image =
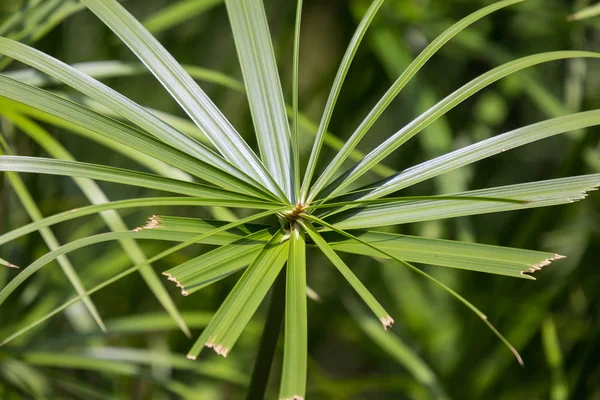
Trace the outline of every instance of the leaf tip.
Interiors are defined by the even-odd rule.
[[[538,271],[551,264],[552,262],[553,261],[566,258],[567,257],[556,253],[554,255],[546,259],[545,259],[534,265],[532,265],[526,270],[524,270],[520,271],[521,275],[528,277],[529,277],[535,280],[535,278],[528,274],[534,273]]]
[[[192,360],[196,360],[197,358],[196,356],[191,354],[187,354],[186,357],[187,359]]]
[[[208,340],[205,344],[206,347],[211,348],[218,354],[224,357],[227,357],[228,353],[229,353],[230,349],[223,346],[223,345],[215,343],[215,337],[212,337],[208,339]]]
[[[178,288],[181,288],[181,294],[184,296],[188,296],[189,294],[190,293],[186,291],[184,287],[178,279],[170,274],[166,272],[163,272],[162,275],[167,277],[168,280],[175,283]]]
[[[281,397],[280,400],[304,400],[304,397],[299,395],[293,395],[290,397]]]
[[[381,323],[382,323],[385,330],[386,330],[393,325],[394,321],[391,317],[392,316],[387,315],[387,316],[380,318]]]
[[[138,232],[145,229],[154,229],[159,227],[160,225],[161,220],[159,216],[157,215],[151,215],[153,216],[149,217],[145,225],[133,229],[133,232]]]

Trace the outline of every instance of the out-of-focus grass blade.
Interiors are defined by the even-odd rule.
[[[549,369],[551,370],[550,395],[550,400],[567,400],[569,397],[569,391],[567,382],[564,371],[563,358],[555,324],[553,318],[550,316],[543,321],[541,332],[542,340]]]
[[[523,145],[555,135],[600,124],[600,109],[568,115],[544,121],[517,129],[482,141],[465,147],[409,168],[371,186],[376,189],[361,197],[361,199],[371,199],[378,198],[439,175],[491,156],[510,150]]]
[[[529,273],[550,264],[551,261],[563,257],[554,253],[528,250],[464,242],[379,232],[353,231],[353,235],[387,253],[407,261],[469,270],[523,278],[532,278],[524,272]],[[387,258],[379,252],[369,247],[332,233],[322,233],[325,239],[334,250],[380,258]]]
[[[99,135],[115,140],[127,147],[131,147],[166,163],[219,186],[254,195],[269,197],[269,192],[258,190],[259,185],[248,178],[241,179],[221,169],[178,150],[142,132],[125,125],[71,102],[37,88],[0,76],[0,94],[7,97],[77,125],[83,126]]]
[[[80,0],[102,20],[144,63],[198,126],[211,140],[215,146],[228,161],[234,165],[238,166],[249,176],[254,178],[274,193],[282,193],[260,161],[247,144],[209,98],[189,75],[152,35],[130,14],[115,0]]]
[[[431,220],[486,213],[524,209],[570,203],[584,199],[587,191],[593,190],[600,185],[600,174],[585,175],[520,184],[464,192],[455,195],[498,197],[524,201],[528,203],[520,204],[503,202],[442,200],[438,201],[430,200],[410,202],[391,203],[379,205],[370,205],[333,215],[328,221],[340,229],[359,229]]]
[[[138,374],[137,365],[147,365],[158,364],[180,370],[188,370],[209,377],[231,383],[242,385],[246,384],[248,380],[245,375],[228,366],[206,363],[193,363],[181,355],[156,351],[130,348],[97,347],[80,354],[74,353],[38,351],[25,353],[20,357],[31,365],[77,369],[82,369],[100,372],[113,373],[127,373]]]
[[[129,99],[105,85],[61,62],[41,52],[20,43],[4,38],[0,38],[0,52],[32,66],[74,88],[95,100],[134,123],[153,135],[176,148],[223,171],[241,179],[252,177],[253,173],[243,173],[202,144],[178,131],[145,109]],[[205,129],[204,134],[211,135]]]
[[[33,222],[38,222],[44,218],[36,203],[18,174],[13,172],[7,172],[7,177],[16,194],[27,213]],[[85,292],[85,289],[82,282],[70,261],[66,256],[62,256],[56,259],[62,270],[77,293],[83,296]],[[89,313],[101,330],[106,331],[104,323],[96,307],[91,298],[84,296],[83,302]],[[42,228],[39,233],[50,250],[56,250],[60,245],[54,233],[48,228]],[[86,314],[78,314],[75,321],[71,318],[74,327],[79,327],[83,329],[88,329],[90,320]],[[0,155],[3,155],[2,147],[8,150],[7,144],[5,143],[4,138],[0,136]]]
[[[385,0],[373,0],[356,30],[347,48],[339,67],[331,89],[328,98],[315,139],[306,170],[301,189],[301,198],[302,202],[306,202],[313,176],[317,166],[318,159],[329,124],[331,118],[340,92],[346,76],[357,50],[370,24],[384,1]]]
[[[600,14],[600,3],[596,4],[594,4],[584,8],[575,13],[568,16],[567,18],[569,21],[573,21],[585,19],[599,16]]]
[[[82,207],[70,210],[50,216],[36,222],[25,225],[6,233],[0,235],[0,245],[4,244],[17,238],[45,227],[84,216],[100,213],[109,210],[163,206],[217,206],[266,209],[276,209],[277,207],[269,204],[242,202],[238,202],[226,200],[202,199],[191,197],[157,197],[153,198],[142,198],[116,201]],[[202,233],[212,226],[207,222],[199,226],[203,227],[191,232]],[[4,265],[15,267],[15,266],[7,262]],[[231,240],[235,240],[236,236]]]
[[[8,388],[12,385],[20,389],[25,393],[31,395],[35,399],[46,399],[50,391],[50,383],[47,378],[38,370],[27,363],[13,358],[4,358],[0,368],[0,373],[3,383],[3,394],[10,393]],[[16,396],[10,398],[8,400],[17,399],[23,394],[13,392]]]
[[[305,232],[295,223],[290,232],[290,240],[288,262],[286,273],[286,301],[284,340],[284,353],[280,391],[279,395],[280,399],[304,399],[306,390],[307,352],[307,328],[306,259]]]
[[[482,18],[500,9],[524,1],[522,0],[507,0],[494,3],[471,14],[453,25],[441,34],[424,49],[404,71],[373,108],[352,135],[346,142],[343,147],[333,160],[326,168],[311,189],[311,194],[309,200],[313,199],[325,186],[329,182],[364,136],[390,104],[411,79],[416,75],[421,68],[438,50],[455,36],[470,25]]]
[[[46,254],[26,268],[4,287],[0,293],[0,306],[12,292],[30,276],[45,265],[61,255],[93,244],[116,239],[141,232],[112,232],[88,237],[72,242],[62,246],[56,250]],[[88,296],[148,265],[153,263],[193,244],[204,240],[219,233],[226,231],[253,221],[286,210],[283,208],[279,210],[262,212],[227,224],[222,225],[198,236],[195,236],[188,240],[170,248],[154,256],[147,260],[124,271],[89,290],[84,295]],[[83,296],[76,296],[47,314],[22,328],[0,342],[0,346],[4,345],[43,322],[80,300]],[[168,239],[163,236],[163,239]]]
[[[450,110],[480,90],[505,77],[526,68],[539,64],[551,61],[574,58],[600,58],[600,53],[576,51],[558,51],[538,54],[521,58],[499,66],[478,77],[446,97],[434,106],[397,132],[368,154],[364,159],[325,188],[324,192],[330,197],[334,196],[342,191],[372,167],[377,164],[408,140]]]
[[[205,12],[222,3],[224,0],[182,0],[169,5],[155,13],[143,21],[143,24],[149,32],[156,34],[162,32],[193,18]]]
[[[335,252],[332,248],[317,231],[310,222],[299,221],[315,244],[334,265],[377,317],[385,329],[391,326],[394,321],[389,314],[344,262]],[[306,218],[313,218],[307,214]]]
[[[264,247],[244,273],[216,313],[213,319],[189,351],[187,357],[194,360],[204,347],[210,347],[218,354],[226,357],[264,298],[278,275],[286,260],[289,241],[282,242],[283,236],[281,228]]]
[[[46,0],[34,4],[31,2],[22,9],[11,14],[0,26],[0,36],[8,37],[12,39],[24,42],[33,43],[38,41],[68,17],[85,8],[78,1],[70,0]],[[9,58],[4,58],[0,57],[0,71],[5,68],[13,61]]]
[[[409,372],[415,379],[420,384],[427,388],[431,395],[431,399],[450,400],[445,390],[438,377],[429,365],[422,359],[399,337],[393,332],[385,332],[381,330],[379,325],[371,318],[367,317],[359,304],[351,299],[348,299],[346,307],[362,329],[384,352],[395,360]]]
[[[266,229],[247,236],[230,244],[226,245],[187,261],[186,262],[168,270],[162,273],[171,281],[175,282],[184,296],[195,292],[235,272],[249,264],[255,259],[258,254],[272,238],[272,232]]]
[[[225,0],[240,62],[253,121],[262,159],[268,170],[283,190],[289,200],[294,203],[296,196],[293,192],[293,166],[290,131],[286,115],[284,100],[265,12],[262,0]]]
[[[228,191],[215,187],[209,186],[167,178],[156,175],[118,168],[86,163],[35,157],[15,156],[0,156],[0,171],[26,172],[87,178],[161,190],[193,196],[217,199],[258,200],[252,197]]]
[[[84,74],[96,79],[105,79],[119,77],[128,77],[149,74],[151,72],[140,63],[127,62],[116,60],[105,60],[103,61],[94,61],[70,64],[71,67]],[[204,81],[216,84],[238,92],[245,92],[244,84],[216,70],[196,66],[183,64],[182,66],[195,80]],[[61,82],[34,69],[9,70],[3,74],[8,77],[33,86],[42,87],[54,85]]]

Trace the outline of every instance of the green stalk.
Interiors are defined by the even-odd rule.
[[[258,353],[246,399],[249,400],[264,400],[267,386],[280,332],[285,309],[286,277],[285,269],[282,268],[273,287],[267,318],[259,347]]]

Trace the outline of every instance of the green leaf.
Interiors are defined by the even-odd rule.
[[[282,229],[271,238],[245,272],[217,311],[212,321],[202,333],[188,353],[187,357],[195,360],[204,346],[212,348],[218,354],[226,357],[229,352],[254,314],[278,275],[286,260],[289,241],[283,241]]]
[[[35,157],[13,156],[0,156],[0,171],[14,171],[80,177],[154,189],[193,196],[216,199],[248,200],[254,201],[259,199],[214,187],[167,178],[156,175],[118,168],[72,161],[66,161]]]
[[[0,258],[0,265],[3,265],[7,267],[12,268],[19,269],[19,267],[14,264],[11,263],[5,260]]]
[[[94,244],[131,236],[143,237],[143,232],[153,231],[155,229],[145,229],[141,228],[141,232],[114,232],[87,237],[64,245],[57,249],[48,253],[37,260],[22,271],[0,291],[0,305],[5,301],[7,297],[29,277],[51,261],[64,254]],[[87,291],[84,295],[88,296],[146,266],[172,254],[193,244],[204,240],[212,236],[247,223],[273,214],[284,209],[272,211],[267,211],[250,216],[231,223],[224,224],[192,238],[158,254],[143,262],[120,273]],[[6,344],[80,300],[84,296],[76,296],[69,301],[56,308],[49,313],[22,328],[0,342],[0,346]],[[170,239],[159,234],[159,238]]]
[[[143,21],[143,24],[149,32],[156,34],[162,32],[193,18],[205,12],[222,3],[224,0],[183,0],[166,6]]]
[[[109,373],[125,373],[133,375],[139,375],[140,371],[136,368],[140,365],[156,366],[157,365],[164,366],[178,370],[190,371],[208,377],[239,385],[247,384],[248,379],[245,375],[232,368],[226,366],[207,363],[194,363],[186,359],[181,355],[158,351],[130,348],[123,348],[99,346],[82,353],[38,351],[34,352],[25,352],[21,358],[32,365],[73,369],[81,369]]]
[[[331,89],[328,98],[315,139],[306,170],[301,189],[301,199],[303,203],[307,203],[309,199],[307,198],[313,176],[317,166],[318,159],[328,127],[331,118],[340,92],[344,81],[355,54],[370,24],[384,1],[385,0],[373,0],[356,30],[347,48],[339,67]]]
[[[247,144],[209,98],[189,75],[152,35],[130,14],[115,0],[80,0],[95,14],[129,47],[156,77],[198,126],[211,140],[214,145],[231,164],[238,166],[249,176],[254,178],[274,193],[282,193],[260,161]]]
[[[514,130],[476,143],[414,166],[396,174],[389,178],[369,186],[376,188],[360,199],[371,199],[381,197],[426,180],[491,156],[496,155],[523,145],[555,135],[600,124],[600,110],[589,111],[577,113],[544,121]]]
[[[536,271],[547,265],[552,261],[564,257],[553,253],[472,243],[379,232],[353,231],[352,235],[396,257],[406,261],[497,274],[522,278],[535,279],[528,274]],[[333,250],[350,253],[365,255],[378,258],[387,258],[370,247],[331,232],[322,234]]]
[[[174,282],[181,290],[182,295],[186,296],[199,290],[221,279],[234,273],[252,262],[261,250],[265,247],[272,237],[273,233],[266,229],[249,235],[230,244],[226,245],[187,261],[162,273],[167,276],[169,280]]]
[[[550,400],[567,400],[569,397],[569,389],[567,379],[566,379],[562,352],[555,322],[551,315],[543,321],[541,332],[541,337],[548,366],[552,373],[551,381],[550,396]]]
[[[150,72],[142,64],[134,63],[128,63],[112,60],[72,64],[72,67],[85,74],[97,79],[133,76]],[[214,70],[188,65],[181,66],[195,79],[212,83],[243,93],[245,89],[242,83],[224,74]],[[185,119],[166,113],[154,110],[149,110],[154,114],[179,130],[202,141],[208,141],[205,135],[192,123]],[[4,74],[8,77],[33,86],[45,86],[58,82],[32,69],[22,70],[10,71]],[[318,127],[300,112],[297,117],[298,127],[312,135],[316,135]],[[324,144],[334,150],[339,151],[343,148],[344,142],[329,132],[325,132]],[[371,170],[376,174],[386,177],[396,172],[382,164],[378,164]],[[352,160],[357,162],[363,159],[365,155],[355,148],[348,157]],[[289,117],[294,119],[293,107],[287,107],[286,111]],[[98,111],[98,107],[90,102],[85,102],[86,106]],[[120,118],[120,114],[110,110],[110,116]],[[100,112],[106,116],[108,110],[104,109]]]
[[[524,366],[523,361],[519,353],[508,341],[488,320],[487,316],[471,303],[455,291],[432,276],[421,270],[415,267],[411,264],[403,260],[397,258],[382,249],[362,240],[359,238],[339,229],[332,225],[311,215],[306,215],[306,218],[317,223],[326,228],[333,230],[337,233],[364,245],[394,260],[407,267],[416,273],[426,278],[439,286],[454,297],[461,302],[480,318],[488,327],[505,345],[513,354],[521,366]]]
[[[330,198],[339,193],[370,169],[423,129],[460,103],[480,90],[504,77],[524,69],[541,63],[563,59],[576,58],[600,58],[600,54],[596,53],[577,51],[559,51],[538,54],[521,58],[502,65],[491,70],[468,83],[445,98],[390,137],[367,155],[364,159],[323,190]]]
[[[301,177],[300,176],[300,145],[298,133],[299,117],[298,105],[299,77],[299,58],[300,44],[301,24],[303,4],[303,0],[297,0],[295,29],[294,32],[294,40],[293,63],[292,67],[293,71],[292,86],[292,113],[291,117],[292,121],[291,134],[292,142],[294,177],[294,189],[296,194],[300,194]]]
[[[34,87],[23,84],[0,75],[0,95],[1,95],[77,125],[82,126],[100,135],[116,141],[125,146],[130,147],[212,183],[229,189],[268,198],[269,194],[259,189],[260,185],[246,177],[246,180],[235,177],[227,172],[193,157],[126,125],[116,121],[57,96]],[[11,115],[4,110],[3,114]]]
[[[105,85],[61,62],[41,52],[20,43],[4,38],[0,38],[0,52],[32,66],[74,88],[95,100],[139,126],[159,139],[188,154],[213,166],[241,179],[246,179],[254,174],[245,174],[200,143],[178,131],[162,120],[129,99]]]
[[[329,244],[317,231],[310,222],[305,222],[299,219],[299,222],[304,228],[312,240],[316,245],[327,257],[334,265],[378,318],[386,330],[395,322],[389,314],[379,303],[371,293],[358,278],[335,252]],[[314,217],[306,214],[306,218],[310,219]]]
[[[11,118],[20,129],[27,133],[52,156],[59,159],[70,161],[74,160],[73,156],[56,141],[51,135],[36,124],[18,115],[12,115]],[[150,265],[138,271],[158,301],[179,325],[181,329],[187,336],[191,335],[189,330],[170,296],[160,281],[156,273]],[[94,180],[79,178],[73,178],[74,181],[91,203],[102,204],[109,202],[108,198]],[[145,254],[135,241],[128,239],[120,239],[120,245],[133,263],[138,264],[146,260]],[[117,212],[113,210],[99,214],[111,231],[120,231],[127,230],[126,225]],[[58,244],[50,249],[56,249]]]
[[[90,130],[83,126],[75,124],[51,115],[21,103],[16,102],[5,97],[0,97],[0,109],[3,115],[13,114],[17,113],[28,118],[47,123],[53,126],[60,127],[89,139],[125,156],[152,171],[161,175],[180,180],[194,181],[191,175],[179,169],[147,155],[133,148],[125,146],[114,140]]]
[[[91,205],[73,209],[47,217],[41,220],[25,225],[6,233],[0,235],[0,245],[42,228],[84,216],[96,214],[109,210],[163,206],[217,206],[268,209],[278,209],[270,204],[241,202],[237,202],[232,200],[212,199],[206,199],[190,197],[152,197],[150,198],[142,198],[123,200]],[[196,224],[197,228],[189,231],[199,233],[203,233],[215,226],[213,220],[212,225],[208,221],[201,224]],[[16,267],[10,263],[6,262],[8,266]],[[238,236],[233,236],[231,240],[235,240]],[[169,231],[170,227],[163,227]],[[246,225],[244,229],[249,229]]]
[[[119,77],[126,77],[150,74],[150,71],[141,63],[125,62],[117,60],[105,60],[101,61],[94,61],[70,64],[70,67],[84,74],[96,79],[105,79]],[[210,82],[243,93],[245,89],[242,83],[216,70],[190,65],[182,64],[182,67],[196,80]],[[33,69],[23,69],[19,70],[13,70],[5,72],[4,75],[12,79],[17,80],[32,86],[43,87],[57,84],[59,81],[45,74]],[[196,125],[192,125],[197,129]]]
[[[306,390],[307,352],[307,328],[306,261],[305,232],[295,223],[290,232],[290,240],[288,262],[286,274],[286,302],[283,365],[279,399],[304,399]]]
[[[568,16],[567,18],[569,21],[573,21],[585,19],[595,17],[600,15],[600,3],[598,4],[594,4],[584,8],[580,10],[575,13]]]
[[[240,62],[253,121],[262,159],[269,171],[292,203],[295,203],[296,196],[293,192],[293,173],[289,125],[287,119],[283,95],[267,21],[262,0],[225,0]]]
[[[492,188],[459,193],[454,195],[497,197],[526,201],[524,204],[488,201],[430,200],[369,205],[352,210],[344,211],[330,217],[326,220],[340,229],[359,229],[424,221],[495,212],[524,209],[571,203],[585,198],[587,192],[600,186],[600,174],[586,175]]]
[[[393,332],[386,332],[381,330],[379,326],[373,319],[366,316],[358,303],[350,299],[347,302],[347,308],[362,330],[389,356],[405,368],[415,379],[418,383],[428,389],[431,395],[430,399],[448,400],[449,398],[439,378],[432,369],[412,348]]]
[[[317,180],[311,189],[311,194],[308,200],[312,200],[325,186],[339,169],[364,136],[406,85],[419,71],[422,67],[436,52],[456,35],[478,20],[498,10],[514,4],[522,2],[524,0],[507,0],[497,2],[481,9],[460,20],[442,33],[423,50],[404,71],[373,108],[351,136],[346,142],[343,147]]]

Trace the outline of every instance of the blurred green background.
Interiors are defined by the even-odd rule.
[[[436,383],[451,399],[600,399],[600,194],[592,192],[587,200],[572,205],[405,225],[396,232],[558,252],[568,257],[535,274],[537,282],[436,267],[423,268],[479,306],[522,354],[526,367],[521,368],[499,340],[477,318],[449,295],[392,263],[353,256],[351,267],[394,316],[393,340],[386,339],[357,308],[354,292],[322,255],[309,255],[308,283],[322,299],[309,302],[308,399],[422,399],[443,397],[430,390],[432,370]],[[0,398],[92,399],[97,398],[166,399],[242,399],[253,366],[266,309],[265,303],[227,360],[206,351],[196,363],[183,357],[192,342],[179,332],[136,273],[93,296],[111,332],[101,335],[82,307],[73,307],[0,349]],[[486,17],[457,36],[429,61],[368,134],[359,149],[366,152],[445,96],[490,68],[519,57],[545,51],[576,49],[600,51],[600,17],[567,23],[566,16],[591,3],[578,0],[529,0]],[[386,160],[386,168],[397,170],[520,126],[577,111],[600,108],[600,64],[576,59],[545,64],[506,78],[469,99],[410,141]],[[390,85],[419,52],[452,23],[491,2],[480,0],[388,0],[379,12],[359,50],[338,101],[329,130],[344,141]],[[408,194],[449,193],[469,189],[600,172],[600,128],[555,137],[510,151],[411,188]],[[136,61],[133,55],[94,15],[70,1],[0,0],[0,34],[28,43],[68,63],[108,60]],[[300,109],[311,121],[318,121],[339,63],[356,26],[370,2],[365,0],[305,0],[300,53]],[[177,1],[157,0],[129,0],[122,2],[139,20],[148,22],[160,40],[180,63],[214,69],[241,80],[241,74],[225,8],[220,1],[203,1],[211,6],[170,26],[161,26],[161,10]],[[56,264],[39,272],[0,308],[0,340],[72,297],[73,290]],[[295,1],[265,0],[286,99],[290,102]],[[76,186],[66,177],[21,175],[45,216],[87,204]],[[70,258],[88,288],[129,267],[129,261],[116,243],[75,252]],[[235,275],[184,299],[172,284],[167,287],[197,336],[240,275]],[[107,84],[141,104],[183,117],[184,113],[150,75],[105,79]],[[120,154],[62,129],[44,125],[78,160],[144,169]],[[256,149],[249,109],[244,94],[202,81],[201,86]],[[4,175],[0,175],[0,234],[31,222]],[[32,234],[0,248],[1,257],[24,267],[49,250],[38,234]],[[98,217],[89,217],[52,227],[61,243],[107,230]],[[31,139],[0,117],[0,130],[18,155],[47,156]],[[111,200],[152,195],[150,191],[101,183]],[[159,272],[206,249],[196,246],[154,265]],[[142,224],[154,210],[142,209],[122,214],[131,228]],[[209,218],[205,209],[157,209],[163,214]],[[269,398],[276,398],[282,348],[273,368]],[[301,133],[304,155],[311,149],[313,135],[305,124]],[[149,256],[166,245],[147,242],[141,244]],[[1,267],[0,287],[17,273]],[[0,58],[2,69],[15,70],[25,67]],[[423,372],[411,360],[415,355],[432,368]],[[336,150],[328,148],[321,160],[331,159]],[[365,184],[378,178],[374,173],[363,180]],[[68,91],[65,87],[53,86],[51,90]]]

